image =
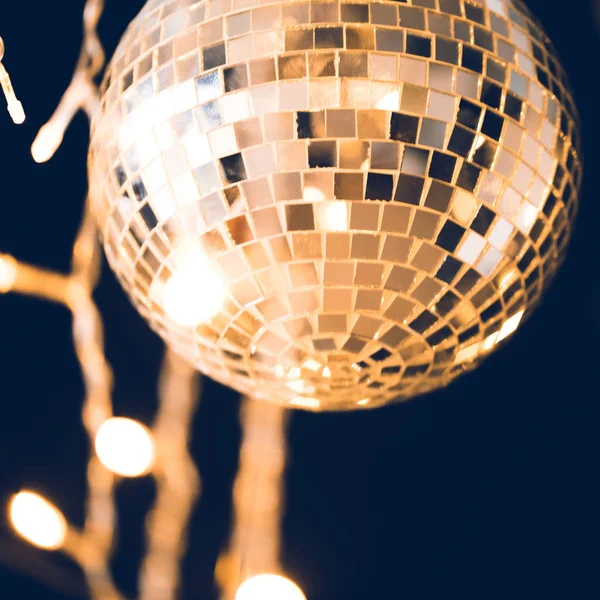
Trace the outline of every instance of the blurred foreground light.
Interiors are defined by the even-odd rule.
[[[4,255],[0,255],[0,293],[8,292],[12,287],[16,279],[17,271],[16,261],[12,257]]]
[[[224,285],[203,253],[199,251],[194,251],[186,254],[181,258],[175,272],[166,283],[164,294],[164,310],[170,318],[181,326],[192,327],[208,320],[217,314],[222,307],[225,299],[226,291]]]
[[[148,429],[136,421],[125,418],[111,418],[104,422],[98,430],[95,441],[96,452],[101,463],[112,472],[123,477],[138,477],[147,473],[153,466],[155,454],[153,441]]]
[[[12,525],[18,534],[32,544],[44,549],[55,550],[62,547],[67,533],[67,524],[65,518],[57,508],[36,493],[23,491],[14,496],[10,504],[10,518]]]
[[[9,75],[2,63],[4,56],[5,47],[2,39],[0,36],[0,87],[6,99],[9,113],[12,119],[15,124],[22,124],[25,120],[25,113],[22,104],[17,98]]]
[[[23,124],[26,118],[25,114],[24,109],[20,101],[14,101],[9,103],[8,103],[7,107],[10,115],[12,119],[15,124]]]
[[[53,156],[62,143],[64,135],[64,129],[53,123],[48,123],[41,128],[32,146],[31,150],[32,156],[36,163],[44,163],[49,161]]]
[[[254,577],[244,582],[238,589],[235,600],[307,600],[301,589],[292,581],[284,577],[276,575],[265,574]]]

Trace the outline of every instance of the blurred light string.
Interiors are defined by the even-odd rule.
[[[93,600],[115,600],[123,598],[113,584],[109,570],[109,561],[114,541],[115,525],[114,489],[115,477],[99,460],[93,452],[94,440],[102,424],[112,417],[112,371],[104,355],[102,319],[92,297],[99,275],[101,252],[90,211],[86,209],[85,216],[74,246],[71,275],[64,275],[22,263],[10,256],[0,254],[0,292],[16,292],[63,304],[73,312],[73,337],[84,380],[86,395],[82,411],[84,424],[90,440],[91,454],[87,471],[88,491],[85,525],[81,532],[69,526],[62,549],[83,568]],[[152,433],[156,455],[153,473],[157,483],[157,500],[147,520],[147,552],[140,574],[141,600],[168,600],[176,598],[179,588],[179,565],[186,548],[186,532],[192,510],[200,492],[200,478],[188,450],[191,425],[199,397],[199,375],[191,366],[171,352],[166,352],[160,378],[159,409]]]
[[[112,371],[105,358],[102,318],[92,296],[100,275],[101,251],[89,203],[86,203],[84,218],[74,245],[71,274],[66,275],[23,263],[8,255],[0,255],[0,292],[16,292],[63,304],[73,313],[73,338],[84,381],[86,397],[83,405],[82,418],[89,437],[91,450],[87,473],[88,488],[85,524],[82,532],[69,525],[62,549],[80,565],[86,577],[93,600],[122,600],[110,574],[109,562],[115,536],[114,476],[94,454],[94,440],[101,425],[112,417]],[[144,559],[140,577],[142,598],[168,600],[176,597],[179,585],[179,563],[185,548],[185,535],[191,511],[200,491],[200,478],[187,450],[191,421],[197,404],[199,376],[179,358],[167,351],[161,376],[159,412],[152,432],[156,451],[155,475],[157,483],[157,501],[148,518],[147,533],[147,555]],[[32,155],[39,163],[49,159],[60,145],[65,131],[74,115],[81,108],[91,117],[99,106],[98,94],[94,79],[103,67],[105,56],[95,30],[104,6],[104,0],[87,0],[84,11],[85,37],[73,79],[53,116],[40,131],[32,147]],[[0,66],[0,74],[5,92],[4,68]],[[9,109],[13,97],[7,94]]]
[[[242,425],[242,439],[239,468],[234,485],[234,523],[229,546],[217,561],[216,578],[221,588],[221,600],[233,600],[240,585],[246,580],[259,574],[277,574],[281,571],[280,562],[280,535],[284,501],[283,474],[287,458],[286,432],[290,414],[279,406],[246,397],[242,404],[240,414]]]
[[[102,319],[92,297],[99,275],[101,253],[88,203],[74,246],[71,275],[63,275],[21,263],[9,256],[0,256],[0,292],[14,291],[61,303],[67,306],[73,313],[73,338],[85,385],[85,398],[82,411],[83,422],[89,437],[91,449],[87,472],[88,485],[86,515],[84,529],[80,533],[70,526],[63,549],[83,568],[93,599],[121,599],[112,581],[108,564],[114,538],[115,514],[113,491],[115,478],[111,472],[104,468],[93,452],[93,444],[96,433],[103,422],[112,416],[112,372],[104,356]],[[84,9],[84,42],[73,79],[52,119],[41,129],[32,148],[35,160],[50,158],[61,143],[65,129],[79,107],[85,107],[90,116],[98,104],[98,94],[92,78],[101,70],[104,63],[104,53],[96,33],[96,27],[104,6],[104,0],[88,0]],[[10,109],[11,96],[7,94]]]
[[[14,123],[21,124],[25,121],[25,113],[22,105],[16,96],[10,77],[2,62],[4,57],[5,47],[2,37],[0,37],[0,87],[1,87],[7,102],[8,111]]]
[[[94,116],[100,105],[98,89],[94,80],[103,68],[105,60],[105,54],[97,34],[97,25],[102,15],[104,7],[104,0],[87,0],[84,9],[84,39],[73,77],[55,112],[48,122],[42,127],[33,143],[31,150],[34,160],[39,163],[45,162],[51,159],[61,144],[66,130],[77,112],[81,109],[85,111],[90,119]]]
[[[187,546],[187,530],[192,511],[201,489],[200,477],[188,449],[193,417],[196,411],[200,393],[200,375],[193,367],[171,351],[166,352],[159,381],[159,408],[153,431],[157,460],[154,471],[158,487],[155,505],[147,519],[147,552],[141,567],[139,584],[141,600],[170,600],[177,597],[180,579],[180,564]]]
[[[112,372],[104,356],[103,345],[103,327],[101,317],[91,295],[98,279],[100,257],[100,249],[90,213],[87,209],[74,246],[71,275],[64,275],[22,263],[10,256],[0,255],[0,291],[20,293],[63,304],[71,310],[73,315],[73,338],[85,385],[85,398],[82,411],[82,417],[92,448],[96,432],[102,423],[112,416]],[[113,493],[114,475],[103,467],[92,451],[87,470],[88,491],[85,524],[81,532],[69,526],[63,549],[83,568],[93,599],[121,599],[114,586],[109,571],[108,563],[114,537],[115,515]]]

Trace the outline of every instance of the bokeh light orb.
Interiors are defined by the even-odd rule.
[[[236,594],[235,600],[307,600],[301,589],[292,581],[282,576],[267,574],[252,577],[241,584]]]
[[[30,543],[41,548],[49,550],[57,550],[63,546],[67,533],[68,528],[65,518],[57,508],[38,494],[30,491],[23,491],[13,496],[9,508],[9,515],[12,526],[18,534]]]
[[[520,0],[409,0],[398,2],[149,0],[127,30],[108,69],[102,89],[102,109],[94,121],[89,162],[92,202],[111,266],[140,313],[171,347],[213,378],[255,397],[316,411],[369,408],[412,397],[440,387],[476,365],[514,330],[533,308],[564,257],[575,213],[581,177],[577,116],[566,78],[548,38]]]
[[[115,417],[106,420],[99,428],[95,437],[95,447],[96,453],[101,463],[112,472],[123,477],[137,477],[147,474],[154,464],[155,454],[154,442],[148,429],[138,422],[128,418]]]

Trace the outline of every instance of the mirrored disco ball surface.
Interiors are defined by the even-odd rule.
[[[207,2],[149,0],[128,28],[106,73],[101,112],[93,124],[90,160],[91,197],[110,264],[140,313],[169,345],[210,376],[245,393],[277,403],[315,410],[343,410],[379,406],[437,389],[474,366],[514,331],[538,300],[564,256],[574,216],[581,176],[576,113],[564,73],[546,36],[521,2],[505,0],[406,0],[402,2],[362,2],[215,0]]]

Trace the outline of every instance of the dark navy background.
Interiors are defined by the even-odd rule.
[[[477,370],[445,390],[407,404],[371,412],[337,415],[297,414],[290,430],[292,461],[287,476],[284,564],[311,600],[571,598],[581,600],[599,596],[597,573],[598,526],[598,389],[600,326],[600,200],[598,192],[600,148],[599,21],[590,0],[528,1],[548,30],[570,75],[582,117],[586,168],[579,220],[567,262],[536,314],[521,328],[510,343]],[[82,524],[88,444],[79,418],[83,389],[70,337],[70,316],[66,310],[38,300],[9,295],[0,297],[0,587],[1,599],[54,600],[86,596],[79,570],[61,556],[32,549],[13,536],[6,521],[4,506],[13,491],[29,486],[49,496],[75,524]],[[83,1],[0,0],[0,32],[7,46],[5,62],[29,116],[25,126],[14,127],[5,113],[0,114],[0,252],[66,272],[86,188],[87,122],[79,114],[54,160],[40,167],[31,160],[28,148],[39,127],[50,116],[69,81],[79,50]],[[196,420],[193,452],[204,477],[204,495],[191,525],[191,546],[184,565],[185,600],[215,600],[212,578],[215,560],[229,530],[231,482],[236,469],[239,434],[237,396],[213,383],[208,385]],[[96,295],[106,320],[107,351],[116,373],[115,412],[150,422],[156,408],[155,385],[163,347],[131,307],[108,270]],[[118,488],[119,549],[113,560],[116,580],[129,598],[135,596],[137,571],[143,547],[143,519],[155,492],[150,478],[124,483]],[[143,0],[108,0],[100,34],[110,54]]]

